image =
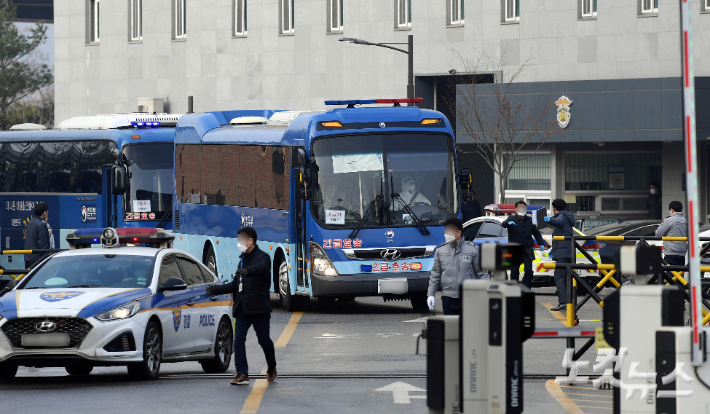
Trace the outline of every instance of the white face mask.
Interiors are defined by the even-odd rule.
[[[650,189],[650,193],[652,194],[656,194],[656,190],[654,189]]]
[[[237,249],[238,247],[238,249],[242,254],[246,252],[247,248],[248,247],[242,244],[238,241]]]
[[[456,236],[447,234],[445,234],[444,237],[445,237],[445,241],[446,243],[450,243],[454,241],[456,238]]]
[[[525,216],[527,212],[526,210],[524,211],[517,211],[517,214],[520,216]]]

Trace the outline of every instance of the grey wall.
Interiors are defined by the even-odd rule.
[[[54,0],[57,121],[71,116],[136,110],[138,97],[164,98],[173,112],[185,112],[187,95],[195,95],[195,110],[266,108],[321,109],[325,99],[344,98],[397,97],[406,95],[407,56],[382,48],[343,44],[337,41],[342,36],[385,42],[404,42],[409,33],[415,35],[414,73],[427,76],[444,75],[452,68],[464,73],[471,65],[487,70],[479,58],[483,52],[498,62],[506,49],[504,77],[517,70],[523,61],[529,64],[520,77],[520,82],[679,77],[679,13],[677,0],[660,0],[658,17],[637,17],[637,0],[600,1],[597,20],[578,20],[577,0],[539,0],[522,2],[520,24],[501,24],[501,0],[466,0],[466,23],[460,27],[446,27],[445,0],[413,0],[411,31],[393,30],[393,0],[344,0],[344,29],[342,34],[326,34],[326,0],[295,0],[295,35],[278,36],[278,0],[249,0],[247,38],[232,38],[232,0],[188,0],[186,41],[171,41],[171,0],[144,0],[143,42],[128,43],[128,1],[102,1],[100,18],[101,44],[87,46],[85,36],[85,2],[78,0]],[[698,0],[694,1],[695,56],[696,74],[710,76],[710,47],[703,46],[710,23],[710,14],[700,14]]]
[[[649,78],[644,79],[590,80],[581,81],[516,83],[507,88],[505,84],[461,85],[457,86],[457,101],[464,105],[462,95],[474,93],[484,109],[490,112],[490,117],[498,116],[498,99],[496,95],[507,91],[508,98],[514,105],[523,104],[525,109],[518,114],[521,121],[538,112],[541,105],[550,105],[551,109],[548,113],[548,122],[556,122],[556,107],[554,103],[562,94],[572,101],[570,108],[571,116],[569,125],[563,130],[564,136],[555,140],[559,142],[623,142],[682,141],[682,96],[680,78]],[[697,89],[698,99],[697,113],[699,135],[701,127],[710,129],[710,105],[701,105],[702,101],[710,103],[710,89]],[[470,142],[470,138],[460,126],[457,134],[462,142]],[[710,85],[710,78],[696,78],[696,82],[702,85]]]

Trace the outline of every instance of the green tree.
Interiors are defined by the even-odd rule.
[[[8,114],[13,105],[53,83],[53,74],[47,64],[32,58],[32,54],[46,39],[46,26],[39,23],[27,33],[20,32],[15,24],[17,15],[15,6],[11,0],[0,0],[0,128],[5,129],[10,128]]]

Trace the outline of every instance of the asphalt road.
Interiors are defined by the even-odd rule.
[[[90,412],[131,414],[160,412],[187,413],[203,412],[262,413],[364,412],[383,413],[426,413],[426,344],[421,340],[420,355],[415,354],[416,336],[423,328],[422,318],[429,315],[413,311],[408,302],[385,302],[380,298],[360,298],[353,302],[336,302],[329,306],[312,299],[310,308],[302,314],[289,314],[279,307],[275,299],[271,330],[272,339],[277,343],[276,354],[280,377],[275,383],[267,384],[263,374],[266,364],[254,333],[250,332],[247,345],[251,382],[250,386],[229,386],[229,378],[235,373],[233,368],[225,375],[205,375],[197,361],[162,365],[162,378],[151,382],[130,382],[124,367],[96,368],[89,377],[69,377],[62,368],[29,369],[21,367],[15,380],[0,383],[0,405],[2,412],[25,413],[51,412],[56,414]],[[531,339],[525,343],[524,384],[525,412],[553,414],[571,412],[610,413],[611,391],[595,389],[592,385],[569,387],[553,383],[554,375],[565,375],[562,365],[565,343],[562,339]],[[547,309],[557,303],[552,289],[537,289],[536,321],[538,326],[562,326],[562,314]],[[579,313],[584,326],[601,326],[601,309],[592,302]],[[594,362],[594,347],[583,358]],[[438,299],[436,313],[442,313]]]

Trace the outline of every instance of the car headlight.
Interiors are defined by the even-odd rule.
[[[137,302],[132,302],[127,304],[105,311],[95,316],[95,318],[103,322],[124,319],[131,317],[137,313],[140,309],[140,304]]]
[[[314,242],[310,242],[310,247],[311,265],[313,273],[318,275],[331,276],[337,276],[338,273],[333,264],[327,255],[321,247],[321,246]]]

